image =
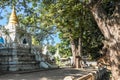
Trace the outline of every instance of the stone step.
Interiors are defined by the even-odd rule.
[[[14,52],[21,53],[30,53],[32,51],[29,49],[0,49],[0,54],[5,53],[10,53]]]
[[[22,61],[20,62],[1,62],[0,66],[1,65],[12,65],[17,64],[15,65],[27,64],[35,64],[39,62],[33,61]]]
[[[41,68],[40,67],[39,65],[40,63],[40,62],[36,60],[36,55],[39,56],[39,54],[33,54],[31,53],[31,49],[29,48],[2,48],[4,49],[0,49],[0,69],[1,69],[5,71],[8,71],[6,70],[10,71],[25,70],[34,69],[32,70],[37,69]]]

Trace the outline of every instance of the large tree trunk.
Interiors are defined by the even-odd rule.
[[[80,62],[81,54],[80,56],[81,52],[81,49],[80,42],[81,42],[79,37],[79,40],[71,39],[70,44],[71,44],[71,48],[73,57],[73,67],[78,68],[82,67],[81,66]]]
[[[118,2],[116,2],[116,7],[112,15],[110,16],[106,15],[105,11],[103,9],[100,5],[100,4],[102,0],[91,0],[90,8],[93,15],[97,23],[99,28],[103,34],[105,38],[104,44],[105,44],[107,49],[107,53],[105,54],[109,54],[110,58],[110,62],[112,75],[112,79],[115,80],[120,80],[120,1],[118,0]]]

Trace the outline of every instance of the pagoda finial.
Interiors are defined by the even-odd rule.
[[[9,19],[9,23],[16,24],[18,24],[18,19],[16,13],[14,5],[12,11],[12,12]]]

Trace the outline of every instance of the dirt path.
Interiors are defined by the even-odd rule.
[[[81,69],[77,70],[79,69],[68,68],[65,68],[61,69],[50,70],[42,71],[29,73],[19,74],[8,74],[2,75],[0,76],[0,80],[63,80],[65,76],[75,76],[76,78],[81,76],[90,72],[92,70],[79,70]]]

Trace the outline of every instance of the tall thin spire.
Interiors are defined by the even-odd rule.
[[[14,5],[12,11],[12,12],[9,19],[9,23],[16,24],[18,24],[18,19],[16,13]]]

